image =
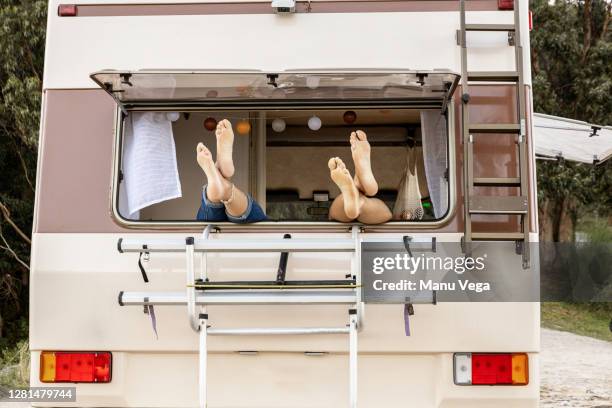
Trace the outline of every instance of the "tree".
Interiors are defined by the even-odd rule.
[[[35,183],[36,159],[37,150],[46,22],[46,2],[39,0],[24,1],[10,0],[0,0],[0,172],[2,176],[0,180],[0,341],[4,338],[11,338],[17,335],[20,318],[27,315],[27,303],[30,241]]]
[[[534,28],[531,34],[531,51],[534,105],[534,111],[606,125],[612,124],[612,47],[611,36],[609,28],[612,17],[612,2],[604,0],[584,0],[578,1],[558,0],[551,4],[548,0],[533,0],[530,7],[533,13]],[[556,241],[573,239],[573,231],[580,214],[591,211],[604,216],[610,214],[612,184],[610,163],[597,166],[571,163],[563,161],[538,161],[538,192],[541,223],[544,231],[550,225],[549,237]]]

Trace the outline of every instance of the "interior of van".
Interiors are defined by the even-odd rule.
[[[379,186],[377,196],[393,211],[401,200],[419,200],[424,215],[416,221],[434,221],[443,217],[448,209],[448,143],[431,147],[432,134],[423,144],[422,118],[437,117],[446,125],[445,117],[439,111],[431,110],[426,112],[416,109],[332,109],[325,110],[215,111],[173,112],[170,121],[181,193],[179,197],[155,203],[141,209],[136,213],[121,213],[121,217],[134,221],[195,221],[206,176],[196,162],[196,145],[202,142],[216,155],[215,125],[219,120],[228,119],[232,124],[235,136],[233,154],[236,171],[232,181],[239,189],[250,194],[263,208],[271,222],[290,222],[329,221],[329,205],[341,193],[330,177],[327,161],[333,157],[340,157],[354,175],[349,138],[350,133],[360,129],[365,132],[371,147],[372,170]],[[426,163],[424,149],[430,155],[442,151],[444,168],[433,169],[435,160]],[[446,202],[431,199],[430,188],[434,183],[444,196]],[[400,214],[394,214],[394,221],[402,221]],[[415,183],[416,189],[408,187],[409,182]],[[125,198],[120,195],[119,209],[123,208],[121,200]],[[128,136],[123,137],[139,137],[135,133]],[[446,128],[443,140],[447,141]],[[434,209],[434,201],[440,208]]]

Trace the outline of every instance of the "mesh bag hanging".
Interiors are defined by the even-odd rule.
[[[398,194],[393,209],[393,219],[400,220],[418,220],[422,219],[424,212],[421,201],[421,197],[418,180],[417,167],[416,149],[408,148],[407,161],[402,178],[398,187]]]

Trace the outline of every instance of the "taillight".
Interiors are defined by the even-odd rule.
[[[43,351],[40,356],[40,382],[51,383],[69,382],[74,383],[107,383],[111,381],[112,365],[112,356],[110,352],[55,352]]]
[[[524,353],[454,353],[454,382],[458,385],[524,385],[528,384],[528,356]]]
[[[498,9],[501,10],[513,10],[514,8],[514,0],[498,0]]]
[[[60,4],[58,7],[58,16],[63,17],[73,17],[77,15],[77,5],[73,4]]]

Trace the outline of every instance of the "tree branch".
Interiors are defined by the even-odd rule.
[[[4,218],[7,222],[24,241],[31,245],[31,240],[28,235],[23,232],[12,219],[10,216],[10,212],[8,208],[4,203],[0,202],[0,211],[1,211]]]
[[[22,260],[19,256],[10,246],[4,236],[1,229],[0,230],[0,238],[4,244],[5,245],[0,245],[0,248],[5,250],[15,258],[25,269],[29,271],[30,269],[29,265]]]
[[[606,34],[607,36],[608,27],[610,24],[612,17],[612,1],[608,3],[604,20],[600,37],[600,40],[605,40]]]
[[[583,41],[582,64],[585,64],[591,45],[592,37],[592,0],[584,0],[583,26]]]

